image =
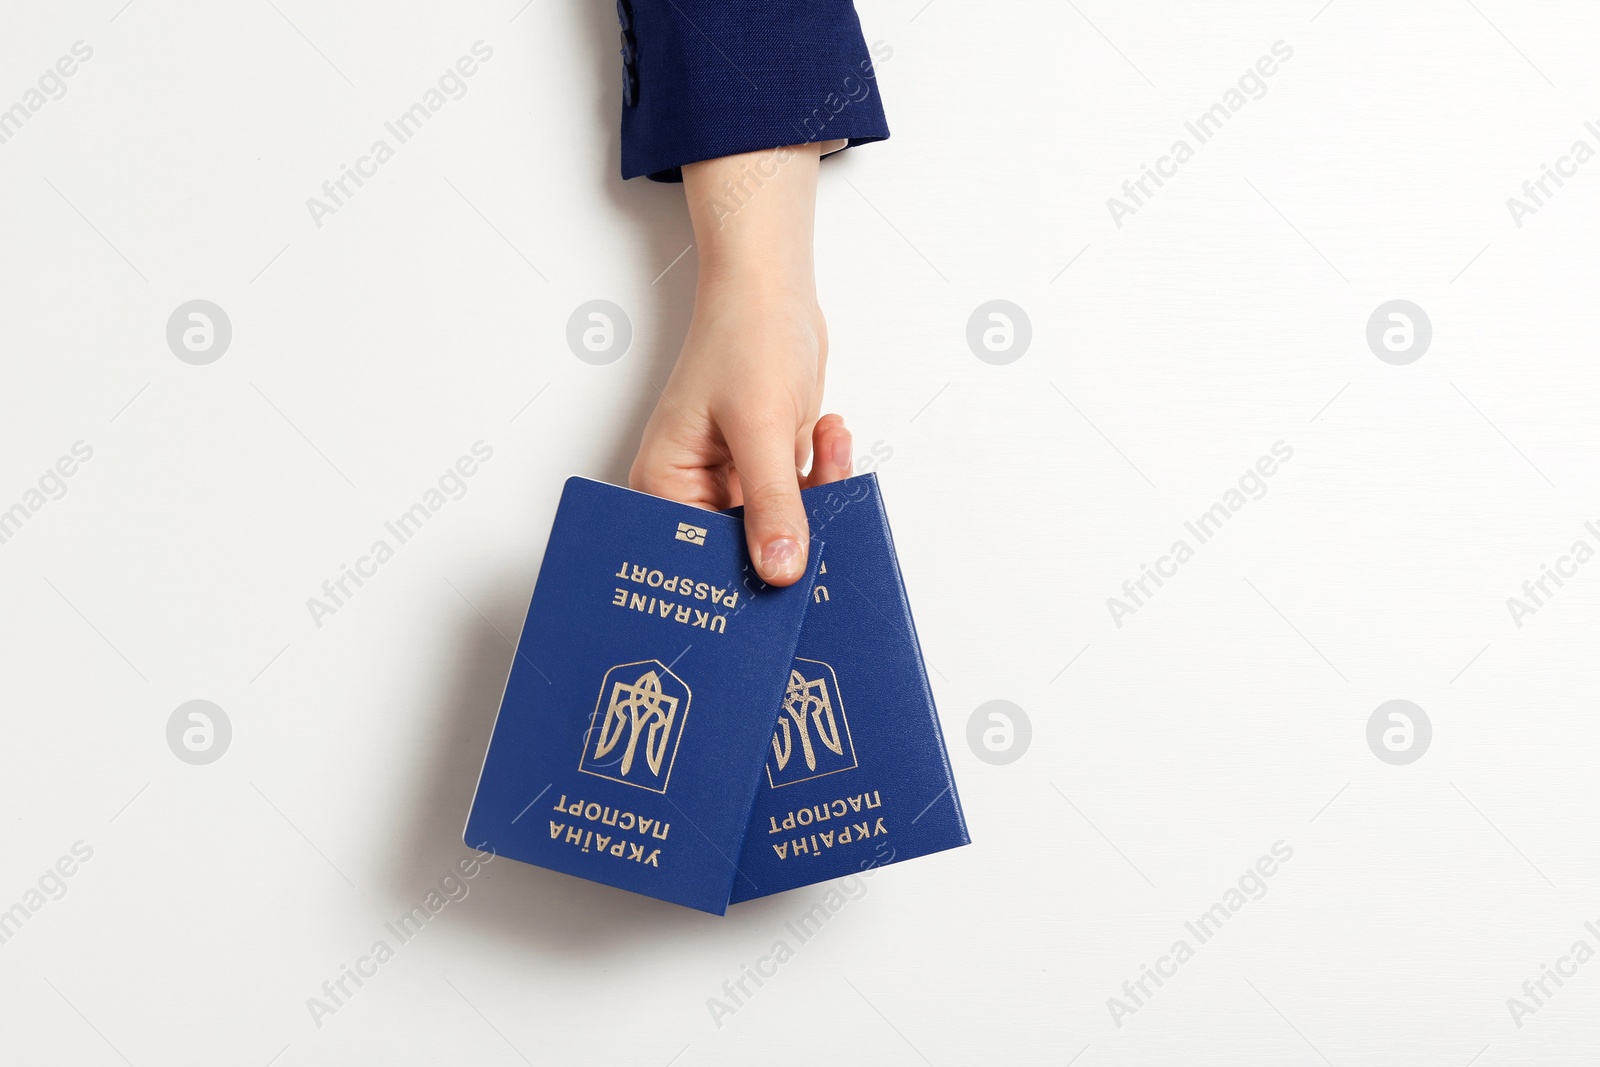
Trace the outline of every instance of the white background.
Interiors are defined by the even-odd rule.
[[[1592,4],[1457,0],[1147,4],[865,0],[894,138],[826,163],[819,206],[819,280],[834,343],[826,408],[844,413],[880,473],[975,844],[879,873],[720,1027],[706,1005],[825,894],[820,886],[708,916],[499,860],[319,1027],[306,1004],[467,854],[458,838],[561,481],[572,473],[620,481],[686,324],[696,263],[679,188],[618,180],[616,23],[610,3],[321,4],[99,0],[8,8],[0,38],[0,108],[82,39],[94,56],[0,151],[0,509],[18,502],[77,440],[94,455],[0,550],[4,739],[0,747],[0,909],[18,902],[78,840],[94,854],[0,951],[0,1060],[22,1064],[991,1064],[1589,1064],[1600,1042],[1600,963],[1589,963],[1518,1027],[1506,1003],[1600,919],[1594,695],[1600,564],[1589,564],[1518,628],[1505,603],[1597,520],[1597,160],[1518,227],[1505,202],[1600,119],[1600,13]],[[319,229],[305,204],[480,38],[495,52],[454,100]],[[320,629],[305,605],[479,439],[495,452],[468,486]],[[1115,625],[1105,604],[1280,439],[1294,458],[1136,614]],[[1105,204],[1281,39],[1294,57],[1120,229]],[[1107,1004],[1279,840],[1294,858],[1120,1027]],[[567,316],[596,297],[626,308],[636,339],[618,363],[593,367],[567,350]],[[1414,700],[1433,722],[1432,747],[1407,767],[1380,762],[1365,741],[1368,716],[1390,699]],[[234,737],[220,762],[191,767],[167,748],[167,718],[192,698],[224,708]],[[1390,366],[1367,348],[1367,317],[1392,298],[1425,308],[1434,340],[1416,363]],[[234,329],[222,359],[194,367],[167,348],[166,319],[192,298],[220,304]],[[1034,339],[1009,366],[980,362],[965,342],[968,315],[992,298],[1025,308]],[[1013,700],[1032,720],[1032,746],[1009,766],[980,762],[965,739],[975,708]]]

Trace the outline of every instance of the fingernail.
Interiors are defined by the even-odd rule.
[[[781,537],[768,542],[763,550],[762,570],[770,578],[797,578],[804,569],[802,549],[798,542],[789,537]]]
[[[852,462],[852,437],[848,434],[841,434],[835,438],[832,447],[834,465],[848,473]]]

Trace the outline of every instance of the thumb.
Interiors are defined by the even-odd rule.
[[[761,578],[772,585],[787,586],[798,580],[805,571],[809,544],[809,531],[799,492],[799,474],[794,462],[794,435],[773,425],[743,420],[737,425],[723,428],[739,478],[745,512],[745,530],[750,555]]]

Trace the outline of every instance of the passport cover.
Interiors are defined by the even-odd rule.
[[[725,913],[764,761],[824,547],[813,538],[806,575],[791,587],[762,584],[747,558],[742,520],[590,480],[573,477],[566,481],[480,776],[463,840],[474,848],[716,914]]]
[[[875,473],[801,491],[814,543],[825,538],[828,544],[764,756],[759,788],[733,887],[732,903],[768,895],[970,843]]]

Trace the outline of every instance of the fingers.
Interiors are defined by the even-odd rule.
[[[761,578],[772,585],[785,586],[793,584],[805,571],[810,534],[799,494],[799,476],[794,464],[792,428],[782,428],[778,422],[745,419],[723,429],[737,470],[745,511],[745,526],[749,553]]]
[[[711,510],[723,509],[737,503],[728,481],[727,454],[702,432],[698,433],[683,426],[681,419],[664,420],[657,415],[648,425],[628,477],[629,488]]]
[[[629,474],[628,485],[631,489],[708,510],[721,510],[734,504],[728,485],[726,467],[653,467],[636,460]]]
[[[850,477],[852,465],[852,437],[840,415],[830,414],[818,420],[812,432],[812,467],[804,482],[806,488],[829,483]]]

